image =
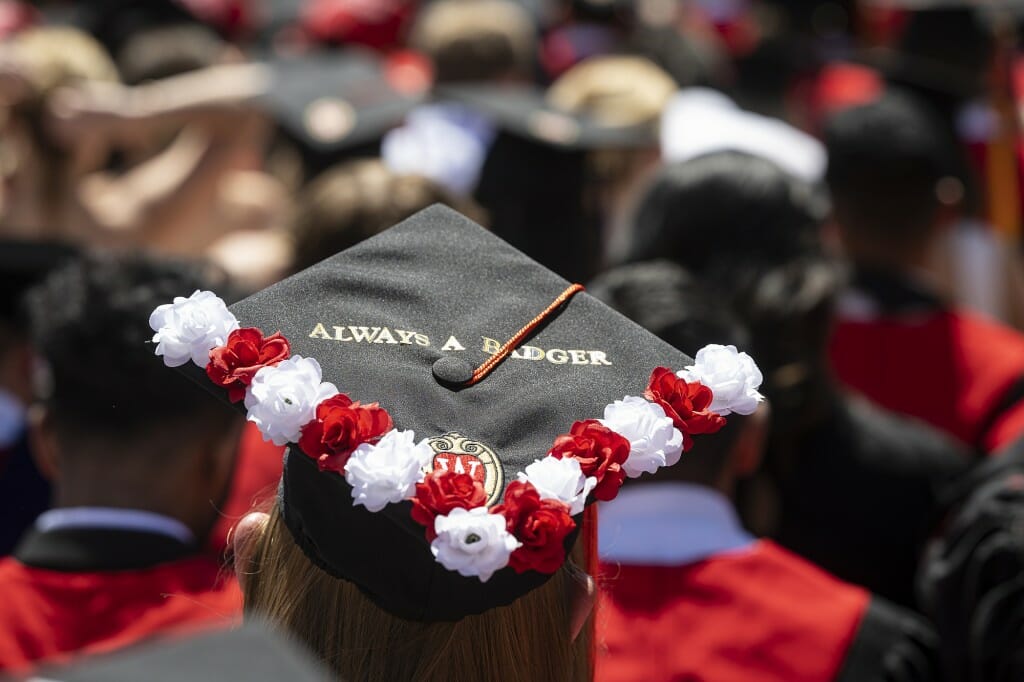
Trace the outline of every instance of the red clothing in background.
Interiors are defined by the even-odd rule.
[[[157,635],[184,634],[201,630],[231,627],[240,622],[242,601],[239,587],[231,573],[209,557],[169,545],[174,542],[141,533],[122,535],[123,543],[113,531],[70,531],[61,533],[35,533],[27,538],[36,544],[26,552],[24,541],[14,556],[0,560],[0,673],[27,669],[36,663],[66,660],[72,655],[108,652]],[[72,570],[73,564],[121,560],[133,568]],[[155,557],[160,551],[167,560],[142,567],[147,553]],[[122,557],[109,556],[109,549],[117,543],[124,548]],[[162,543],[180,555],[175,557],[158,546]],[[37,559],[45,563],[51,561],[58,566],[39,567]]]
[[[694,564],[679,566],[645,566],[602,563],[599,582],[601,587],[596,611],[597,657],[596,682],[675,680],[721,682],[826,682],[837,678],[871,598],[865,590],[846,584],[768,541],[760,541],[743,550],[716,555]]]

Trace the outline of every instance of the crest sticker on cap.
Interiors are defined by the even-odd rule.
[[[481,483],[488,497],[487,502],[488,507],[497,501],[503,489],[503,471],[497,456],[494,451],[482,443],[453,432],[428,439],[428,444],[436,453],[426,471],[445,470],[468,474]]]

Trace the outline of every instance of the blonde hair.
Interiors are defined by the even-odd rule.
[[[363,159],[341,163],[325,171],[310,182],[297,198],[291,222],[293,242],[293,269],[298,272],[381,232],[435,203],[443,203],[478,221],[485,220],[482,210],[472,200],[456,197],[438,184],[423,176],[398,174],[391,170],[379,159]]]
[[[670,75],[646,58],[633,56],[603,56],[588,59],[568,70],[549,88],[548,99],[554,106],[573,113],[586,114],[602,125],[613,126],[656,125],[667,103],[678,87]]]
[[[242,576],[246,617],[264,619],[301,640],[342,679],[387,682],[414,680],[421,682],[464,682],[499,679],[510,682],[532,682],[550,680],[583,682],[590,679],[589,637],[582,635],[572,640],[571,626],[574,568],[568,563],[545,584],[508,605],[454,622],[422,623],[400,619],[375,606],[353,583],[332,577],[311,562],[294,541],[276,504],[264,528],[255,531],[241,552],[249,554],[249,570]]]
[[[410,45],[427,56],[433,64],[436,83],[446,83],[491,80],[509,76],[529,77],[535,49],[536,31],[527,12],[519,5],[508,0],[441,0],[429,5],[419,16],[413,28]]]
[[[634,56],[601,56],[585,60],[564,73],[549,89],[547,99],[554,106],[574,114],[589,116],[598,124],[610,127],[648,126],[651,130],[653,142],[663,110],[678,87],[670,75],[646,58]],[[628,187],[635,177],[649,166],[651,149],[599,149],[589,154],[588,165],[594,178],[605,187],[621,188]],[[608,194],[608,190],[603,188],[602,193]]]
[[[22,67],[37,96],[45,96],[58,87],[78,81],[97,81],[114,82],[119,80],[116,66],[101,44],[89,35],[77,29],[66,27],[41,27],[27,30],[16,35],[9,44],[15,58]]]

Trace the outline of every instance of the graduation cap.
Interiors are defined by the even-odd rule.
[[[624,479],[676,463],[698,434],[716,431],[731,411],[748,414],[756,407],[760,377],[750,358],[727,347],[702,350],[694,361],[456,212],[434,205],[386,231],[227,308],[205,291],[158,308],[151,319],[157,353],[224,399],[234,399],[267,438],[289,446],[278,498],[285,524],[308,558],[332,576],[353,582],[381,608],[401,618],[420,621],[451,621],[509,603],[546,581],[561,566],[578,533],[585,503],[614,497]],[[728,365],[730,388],[721,382]]]
[[[134,682],[141,680],[160,682],[187,680],[194,682],[218,682],[225,679],[237,679],[255,682],[288,680],[292,682],[326,682],[332,679],[304,649],[273,632],[265,625],[249,623],[236,630],[215,632],[176,641],[144,644],[111,655],[92,658],[66,668],[47,671],[42,678],[50,682]]]
[[[417,95],[399,91],[390,84],[385,62],[368,52],[324,50],[297,56],[272,58],[268,63],[271,73],[271,85],[265,97],[265,104],[274,115],[284,132],[302,148],[314,173],[343,158],[377,154],[380,140],[387,131],[400,124],[420,99]]]
[[[586,280],[594,275],[600,255],[600,216],[587,195],[591,179],[587,163],[588,152],[603,149],[634,149],[654,146],[658,137],[655,125],[615,126],[604,125],[590,117],[561,110],[548,101],[543,90],[537,87],[470,83],[437,86],[434,91],[435,102],[458,105],[480,116],[493,129],[481,163],[474,170],[472,196],[489,213],[489,226],[493,231],[546,266],[571,279]]]

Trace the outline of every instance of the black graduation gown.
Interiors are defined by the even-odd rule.
[[[774,439],[766,458],[772,468],[782,502],[777,541],[843,579],[863,586],[901,605],[915,606],[913,583],[919,559],[941,511],[941,491],[948,482],[965,473],[971,458],[953,441],[925,425],[882,410],[859,398],[835,395],[825,416],[814,426],[788,443]]]

